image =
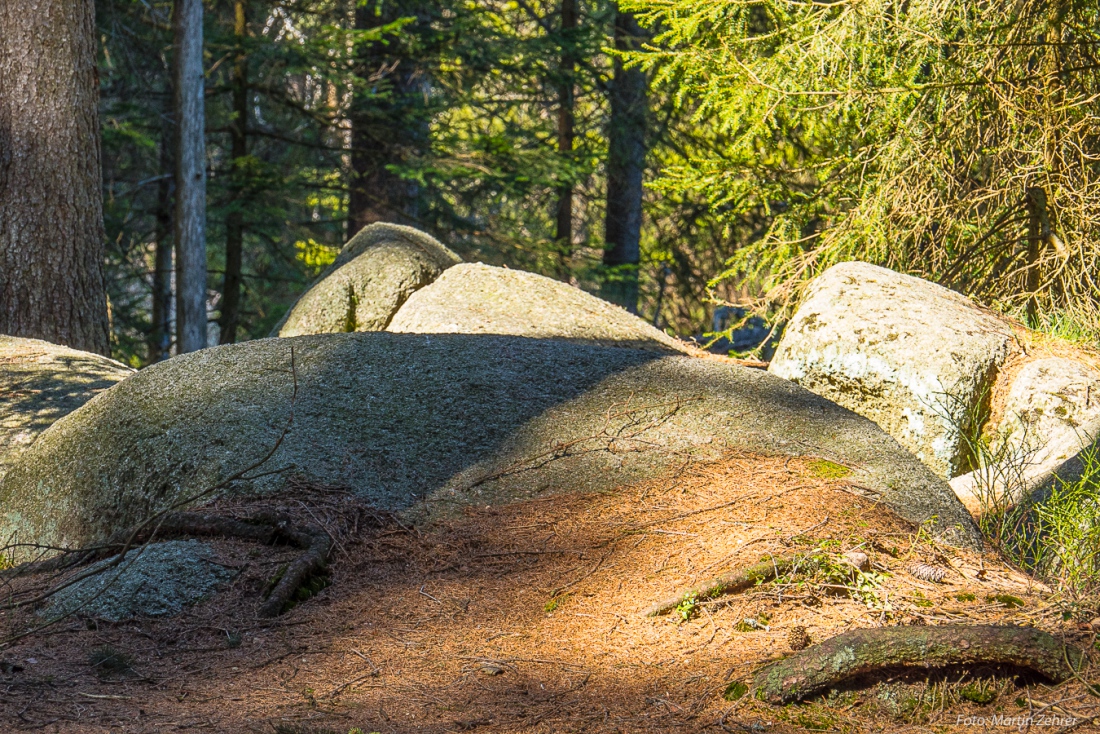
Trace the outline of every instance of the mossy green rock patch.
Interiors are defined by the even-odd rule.
[[[627,311],[565,283],[532,273],[478,264],[462,264],[448,270],[435,282],[412,295],[395,315],[387,330],[399,333],[447,333],[512,335],[525,337],[563,339],[586,344],[617,346],[664,351],[685,349],[678,341]]]
[[[6,472],[10,464],[46,429],[58,419],[81,406],[97,393],[128,377],[134,371],[119,363],[99,355],[79,351],[39,340],[0,336],[0,477]]]
[[[383,330],[397,311],[412,293],[435,280],[444,270],[461,261],[458,256],[429,235],[411,227],[376,222],[364,228],[346,244],[334,262],[295,304],[273,335],[287,337],[311,334]]]
[[[871,422],[780,378],[725,362],[647,351],[504,336],[368,333],[263,340],[203,350],[154,365],[101,394],[45,431],[0,483],[0,530],[7,538],[64,546],[85,545],[203,491],[268,454],[289,423],[285,439],[255,480],[232,485],[234,493],[265,493],[283,488],[291,472],[328,484],[344,485],[374,505],[418,521],[449,515],[467,503],[503,503],[551,492],[595,492],[662,475],[691,458],[705,462],[738,450],[829,457],[853,469],[852,479],[908,519],[919,522],[935,517],[934,531],[950,542],[976,546],[980,536],[950,488]]]

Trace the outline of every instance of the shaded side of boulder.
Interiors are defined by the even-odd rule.
[[[771,373],[795,382],[874,421],[945,479],[967,470],[964,433],[979,429],[997,371],[1007,358],[1013,334],[1011,326],[959,294],[935,284],[866,263],[850,262],[836,265],[813,281],[783,336],[770,367]]]
[[[510,502],[548,492],[595,492],[658,476],[690,460],[709,461],[732,451],[756,451],[787,455],[819,455],[853,468],[855,482],[915,523],[938,517],[937,531],[950,541],[972,545],[980,541],[967,513],[947,486],[871,422],[786,381],[721,361],[518,337],[447,334],[420,335],[373,333],[263,340],[202,350],[155,365],[100,396],[47,431],[0,485],[0,530],[5,536],[68,547],[89,544],[173,504],[213,499],[202,492],[267,455],[288,425],[284,442],[252,480],[229,487],[234,493],[262,493],[282,489],[291,472],[319,482],[344,485],[376,507],[427,521],[468,503]]]
[[[537,338],[563,339],[586,344],[662,350],[685,350],[678,341],[625,310],[572,286],[537,274],[479,264],[462,264],[447,271],[434,283],[411,296],[394,317],[387,330],[397,333],[449,333],[510,335]]]
[[[106,559],[78,573],[91,575],[57,592],[42,611],[43,615],[52,618],[74,614],[115,622],[141,617],[165,617],[177,615],[186,607],[208,597],[233,578],[236,572],[211,560],[213,553],[209,546],[196,540],[180,540],[157,543],[131,549],[119,562],[117,557]]]
[[[412,293],[435,280],[443,271],[461,261],[458,256],[429,235],[411,227],[376,222],[364,228],[344,246],[335,261],[309,290],[302,295],[272,334],[285,337],[311,334],[383,330],[397,311]]]
[[[1080,476],[1083,466],[1079,453],[1090,447],[1100,435],[1100,371],[1080,361],[1064,357],[1052,357],[1029,361],[1016,374],[1009,388],[999,420],[987,428],[990,449],[988,465],[951,480],[952,488],[972,513],[980,512],[995,498],[1001,501],[1015,502],[1051,486],[1056,475],[1064,481],[1072,481]]]
[[[132,374],[133,370],[105,357],[34,339],[0,336],[0,477],[6,472],[9,466],[35,439],[42,432],[58,419],[80,407],[98,392],[108,388]]]

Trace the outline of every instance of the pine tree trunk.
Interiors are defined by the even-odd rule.
[[[559,153],[567,165],[571,163],[575,140],[575,83],[576,63],[574,46],[578,17],[576,0],[562,0],[561,11],[561,43],[562,49],[560,66],[561,80],[558,91],[557,140]],[[573,251],[573,217],[574,189],[572,181],[568,179],[559,187],[555,218],[556,222],[555,241],[558,257],[558,277],[566,281],[571,274],[570,262]]]
[[[93,0],[0,0],[0,303],[0,333],[45,340],[100,354],[109,354],[109,327],[103,268],[104,242],[98,112],[98,76],[96,66],[96,37]]]
[[[370,42],[358,49],[356,75],[362,80],[368,80],[372,94],[359,94],[353,103],[350,117],[352,129],[351,178],[349,189],[350,236],[363,227],[375,222],[413,223],[418,217],[419,189],[415,183],[404,180],[387,167],[404,163],[425,149],[428,133],[423,100],[428,80],[413,55],[402,40],[390,38],[388,43]],[[370,30],[406,17],[418,17],[418,23],[424,23],[417,8],[406,0],[383,0],[357,5],[355,13],[356,30]],[[416,32],[414,24],[404,28],[405,33]]]
[[[203,52],[203,9],[201,0],[175,0],[173,11],[174,52],[173,63],[174,117],[177,129],[176,142],[176,193],[174,226],[176,254],[176,325],[178,354],[207,347],[206,278],[206,184]]]
[[[160,145],[160,168],[162,177],[158,184],[157,195],[154,266],[152,289],[152,329],[148,340],[149,361],[156,362],[168,358],[171,352],[172,333],[171,324],[173,293],[172,286],[173,255],[171,234],[172,230],[171,207],[172,203],[173,139],[173,125],[164,125]]]
[[[244,222],[241,197],[243,187],[240,180],[243,175],[241,166],[247,154],[248,88],[248,69],[244,46],[247,29],[245,0],[235,0],[235,34],[238,46],[237,58],[233,70],[233,98],[234,118],[230,127],[233,184],[232,189],[233,194],[232,209],[226,217],[226,256],[219,323],[221,328],[220,344],[235,343],[240,317],[241,281],[244,229]]]
[[[601,294],[607,300],[617,303],[635,314],[638,308],[638,266],[640,262],[640,240],[642,220],[643,176],[647,149],[646,142],[648,103],[646,74],[642,69],[624,67],[620,58],[614,59],[614,75],[610,92],[610,117],[607,198],[605,229],[606,248],[603,259],[605,265],[616,270],[610,273],[601,286]],[[617,11],[614,29],[615,48],[620,51],[638,50],[643,33],[633,14]]]

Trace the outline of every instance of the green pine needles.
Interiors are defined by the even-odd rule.
[[[767,225],[745,239],[718,279],[748,280],[775,305],[791,304],[801,282],[839,260],[862,259],[932,279],[1034,320],[1047,312],[1070,312],[1079,323],[1100,323],[1095,277],[1100,261],[1100,41],[1100,7],[1084,0],[840,0],[834,2],[707,0],[628,0],[623,4],[660,33],[633,61],[653,70],[656,83],[716,133],[715,145],[697,145],[684,160],[665,169],[657,187],[668,193],[702,195],[732,223],[747,216],[763,217]]]

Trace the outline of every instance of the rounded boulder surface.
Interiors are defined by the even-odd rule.
[[[1030,360],[1014,375],[998,420],[986,429],[990,437],[990,454],[997,462],[950,480],[952,488],[972,513],[981,513],[991,497],[1006,497],[1019,502],[1026,496],[1052,488],[1056,477],[1066,482],[1078,479],[1084,470],[1084,458],[1081,453],[1092,446],[1100,436],[1100,371],[1080,361],[1063,356]]]
[[[789,380],[873,420],[945,480],[960,473],[965,459],[964,432],[974,429],[973,418],[982,414],[982,402],[988,399],[997,370],[1007,357],[1013,334],[1011,326],[958,293],[928,281],[862,262],[847,262],[833,266],[812,282],[786,329],[769,368],[772,373]]]
[[[210,560],[212,553],[209,546],[196,540],[179,540],[156,543],[132,549],[119,561],[117,557],[109,558],[79,572],[88,577],[62,589],[52,596],[42,614],[54,618],[74,614],[117,622],[139,617],[164,617],[177,615],[187,606],[208,597],[234,577],[235,571]]]
[[[34,339],[0,336],[0,477],[5,473],[12,462],[45,430],[57,420],[80,407],[96,394],[133,374],[132,369],[105,357]]]
[[[446,333],[511,335],[525,337],[563,339],[579,343],[665,351],[686,351],[684,345],[624,309],[562,282],[532,273],[479,264],[462,264],[450,269],[431,285],[415,293],[395,315],[387,330],[397,333]]]
[[[428,234],[407,226],[376,222],[364,228],[346,244],[334,262],[298,300],[272,335],[287,337],[312,334],[383,330],[397,311],[414,292],[435,280],[443,271],[462,261],[459,257]]]
[[[914,522],[930,521],[936,533],[950,542],[977,546],[981,538],[950,488],[874,424],[783,379],[729,363],[655,352],[505,336],[369,333],[259,340],[186,354],[143,370],[55,424],[25,453],[0,486],[0,529],[7,538],[63,546],[84,546],[170,507],[212,500],[211,487],[267,456],[286,431],[278,449],[244,481],[232,483],[228,492],[259,494],[283,489],[290,475],[346,487],[376,507],[418,521],[451,515],[468,503],[500,504],[553,492],[596,492],[663,475],[687,461],[710,461],[734,451],[821,456],[852,468],[851,482]]]

